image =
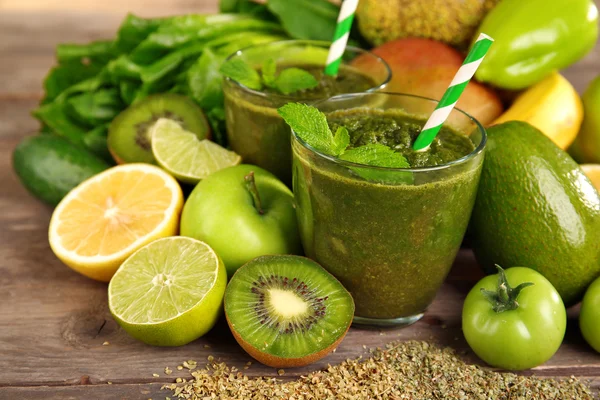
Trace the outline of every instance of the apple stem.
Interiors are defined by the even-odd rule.
[[[259,214],[263,215],[265,212],[262,207],[260,196],[257,188],[255,180],[254,171],[250,171],[245,177],[245,180],[247,189],[252,197],[254,205],[257,210]]]

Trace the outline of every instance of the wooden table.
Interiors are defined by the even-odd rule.
[[[0,317],[0,399],[164,399],[168,393],[160,392],[160,386],[186,374],[174,368],[185,360],[192,359],[201,362],[211,355],[238,367],[250,360],[234,341],[223,321],[208,335],[186,346],[177,348],[158,348],[145,345],[129,337],[112,319],[107,308],[106,284],[95,282],[73,272],[54,257],[47,242],[47,227],[52,210],[29,195],[20,185],[11,169],[11,151],[22,137],[35,131],[38,123],[28,114],[42,96],[41,81],[53,62],[53,50],[58,42],[84,42],[94,39],[112,37],[125,12],[132,11],[144,16],[192,12],[216,12],[216,1],[188,0],[169,1],[155,0],[111,1],[71,0],[0,0]],[[471,253],[463,250],[458,258],[454,270],[424,318],[407,329],[381,331],[352,328],[336,353],[309,367],[286,371],[285,377],[291,378],[364,353],[363,345],[370,348],[398,339],[417,339],[432,340],[464,352],[469,362],[479,362],[469,350],[460,330],[460,311],[465,294],[480,276]],[[571,310],[567,335],[564,344],[551,361],[526,373],[541,376],[567,377],[572,375],[589,380],[595,389],[600,388],[600,357],[581,339],[576,320],[577,310]],[[600,46],[591,55],[565,73],[580,92],[600,70]],[[274,369],[253,364],[248,375],[277,375]],[[162,373],[166,365],[175,371],[170,377]]]

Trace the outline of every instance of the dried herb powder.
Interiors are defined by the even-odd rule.
[[[466,363],[456,356],[453,350],[419,341],[393,342],[384,349],[375,349],[367,359],[347,360],[339,365],[329,366],[326,370],[314,372],[297,380],[287,382],[274,378],[250,378],[234,367],[229,367],[223,363],[211,363],[206,368],[191,370],[192,379],[177,379],[178,384],[163,385],[163,389],[171,391],[171,398],[196,400],[217,399],[288,399],[292,400],[325,399],[348,399],[357,400],[368,399],[413,400],[452,399],[503,400],[558,399],[594,399],[592,393],[587,386],[575,378],[559,380],[520,376],[510,373],[499,373]]]

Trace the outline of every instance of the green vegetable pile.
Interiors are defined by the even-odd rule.
[[[106,137],[109,123],[125,108],[153,93],[175,92],[188,95],[204,110],[212,126],[215,141],[223,144],[225,137],[223,127],[223,99],[219,69],[226,57],[241,48],[254,44],[282,39],[286,37],[282,28],[276,23],[251,16],[232,14],[190,15],[156,19],[143,19],[129,14],[120,26],[115,40],[93,42],[86,45],[59,45],[57,49],[58,66],[52,69],[44,82],[45,96],[40,106],[33,114],[43,123],[43,130],[63,136],[77,144],[82,144],[97,155],[110,160],[107,150]]]

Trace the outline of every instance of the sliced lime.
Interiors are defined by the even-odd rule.
[[[152,152],[159,165],[183,182],[194,184],[215,172],[224,168],[237,165],[241,162],[241,158],[237,153],[230,151],[207,139],[201,140],[194,134],[185,130],[175,121],[163,118],[155,123],[152,129]]]
[[[110,282],[108,290],[109,309],[117,322],[132,336],[146,343],[161,346],[178,346],[191,342],[209,331],[214,325],[221,311],[224,293],[227,281],[226,271],[223,263],[216,253],[205,243],[191,238],[183,237],[168,237],[153,242],[140,249],[128,258],[117,271]]]

